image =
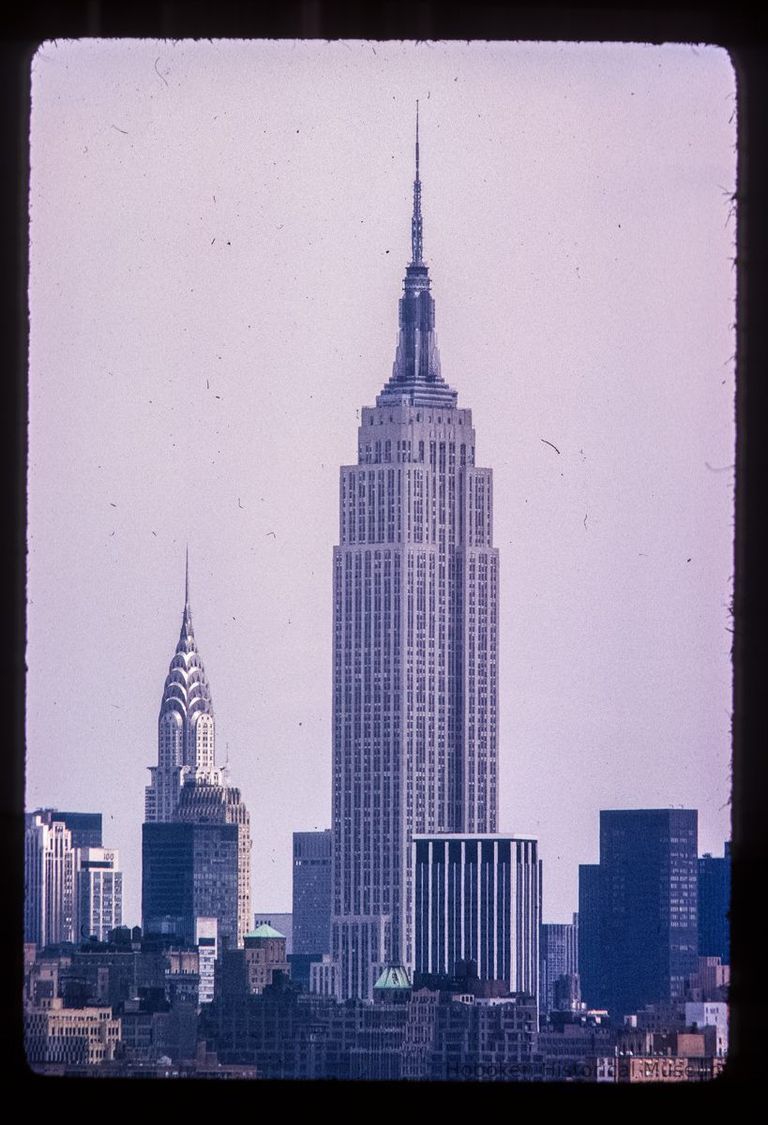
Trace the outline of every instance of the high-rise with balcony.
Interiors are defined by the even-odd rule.
[[[377,965],[414,963],[413,834],[495,833],[497,817],[498,552],[493,545],[491,469],[478,467],[471,410],[458,406],[457,393],[442,377],[435,328],[435,304],[424,254],[417,121],[411,248],[399,305],[399,331],[392,373],[371,407],[361,409],[357,464],[341,467],[339,542],[333,558],[333,791],[332,944],[343,996],[370,996]]]

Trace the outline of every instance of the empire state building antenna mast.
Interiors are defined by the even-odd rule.
[[[421,206],[421,185],[419,169],[419,103],[417,99],[416,106],[416,130],[415,153],[415,178],[413,188],[412,242],[412,264],[422,264],[423,258],[423,228]]]

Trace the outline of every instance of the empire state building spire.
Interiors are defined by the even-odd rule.
[[[422,188],[420,175],[419,112],[417,101],[415,159],[415,178],[413,184],[413,206],[411,222],[411,262],[407,265],[403,285],[403,294],[399,303],[399,333],[395,359],[391,378],[377,398],[377,405],[406,405],[451,407],[456,405],[457,394],[442,378],[435,329],[435,304],[430,292],[430,278],[423,254]]]
[[[421,208],[421,185],[419,171],[419,104],[417,99],[416,108],[415,173],[415,178],[413,188],[412,243],[412,265],[422,265],[423,247],[423,226]]]

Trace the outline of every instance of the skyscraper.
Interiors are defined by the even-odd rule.
[[[93,935],[100,941],[105,941],[110,931],[122,925],[122,873],[119,869],[119,859],[117,850],[98,847],[80,847],[78,852],[77,887],[78,911],[77,940],[85,940]]]
[[[330,951],[331,865],[332,851],[332,835],[331,830],[293,833],[293,952],[302,955],[321,955]]]
[[[585,998],[591,1006],[607,1007],[615,1019],[637,1011],[648,1004],[682,1000],[686,980],[697,967],[698,934],[697,919],[697,810],[661,809],[655,810],[613,810],[600,812],[600,860],[597,879],[597,940],[592,947],[595,962],[586,976],[591,992],[584,991]]]
[[[25,816],[25,874],[24,921],[25,941],[42,946],[49,944],[77,941],[77,852],[72,843],[72,833],[65,823],[57,818],[56,810],[42,809]]]
[[[64,942],[78,942],[94,934],[101,938],[122,921],[122,874],[118,869],[118,853],[102,848],[102,814],[64,811],[49,808],[36,810],[25,817],[25,940],[42,945]]]
[[[250,928],[250,858],[251,852],[250,819],[238,788],[198,778],[189,778],[182,787],[177,808],[177,821],[198,825],[232,825],[236,827],[237,850],[237,945],[242,944],[244,936]],[[207,879],[204,867],[194,876],[201,883]],[[222,927],[222,939],[229,940],[229,931]]]
[[[557,1008],[556,985],[563,978],[572,978],[574,987],[578,972],[578,914],[574,914],[572,923],[542,923],[540,930],[540,979],[539,1006],[541,1012],[546,1014]]]
[[[600,864],[579,864],[578,901],[579,905],[578,916],[578,970],[582,997],[589,1007],[598,1009],[602,994],[599,972],[600,958]]]
[[[340,468],[340,545],[333,550],[333,849],[332,949],[339,966],[342,996],[370,996],[376,964],[414,962],[412,836],[416,833],[494,833],[497,819],[497,682],[498,554],[492,543],[492,473],[476,466],[471,410],[457,407],[457,393],[442,378],[435,331],[435,308],[423,246],[418,118],[410,255],[399,305],[399,334],[392,373],[373,406],[362,408],[357,464]]]
[[[698,859],[698,884],[699,906],[698,915],[699,955],[705,957],[720,957],[723,964],[730,964],[730,930],[728,917],[730,908],[731,868],[730,842],[725,842],[723,857],[715,857],[707,853]]]
[[[452,976],[460,962],[473,961],[479,979],[504,983],[510,991],[537,997],[539,971],[538,967],[541,888],[537,841],[533,838],[498,835],[415,835],[415,970],[420,973]]]
[[[176,817],[181,787],[189,777],[213,784],[222,784],[222,771],[215,766],[215,728],[211,692],[193,633],[189,595],[189,562],[187,553],[185,581],[185,601],[179,640],[166,678],[158,721],[158,765],[149,767],[151,780],[145,791],[145,819],[146,823],[174,821]]]
[[[179,639],[164,686],[158,722],[158,765],[150,767],[151,781],[145,792],[145,820],[143,839],[142,909],[145,929],[180,926],[187,940],[192,940],[197,915],[217,918],[222,944],[241,944],[250,924],[250,821],[239,790],[227,784],[226,769],[215,765],[215,726],[211,692],[193,633],[189,593],[189,561],[187,553],[185,580],[185,601]]]
[[[178,822],[144,823],[142,833],[142,923],[145,933],[170,935],[187,944],[194,943],[199,918],[215,918],[221,948],[234,948],[241,943],[238,932],[238,831],[236,825],[218,822],[198,823]]]

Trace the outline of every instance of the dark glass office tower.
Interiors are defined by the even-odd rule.
[[[332,836],[331,830],[293,833],[293,940],[292,951],[294,955],[317,955],[318,961],[321,955],[330,951],[331,880]]]
[[[73,848],[102,848],[102,813],[55,811],[55,819],[65,824],[71,834]]]
[[[578,975],[578,915],[574,915],[572,923],[542,923],[540,930],[539,961],[540,965],[539,980],[539,1006],[542,1013],[547,1014],[558,1007],[559,989],[563,987],[563,978],[569,978],[567,988],[576,996],[576,979]]]
[[[601,1007],[602,989],[599,973],[600,959],[600,893],[599,889],[600,868],[598,864],[579,865],[579,912],[578,970],[582,998],[589,1008],[597,1009]]]
[[[195,944],[195,922],[198,917],[217,918],[219,939],[223,948],[236,948],[238,943],[238,824],[208,823],[150,822],[143,825],[142,848],[142,922],[145,933],[172,935],[187,944]]]
[[[676,1001],[683,997],[685,980],[696,970],[698,953],[698,871],[696,810],[665,809],[657,810],[613,810],[600,812],[599,932],[598,973],[600,984],[598,999],[617,1020],[651,1003]]]
[[[723,857],[716,857],[706,854],[698,859],[698,882],[699,904],[698,927],[700,956],[720,957],[723,964],[730,964],[730,929],[728,915],[730,908],[731,878],[730,842],[725,842]]]

